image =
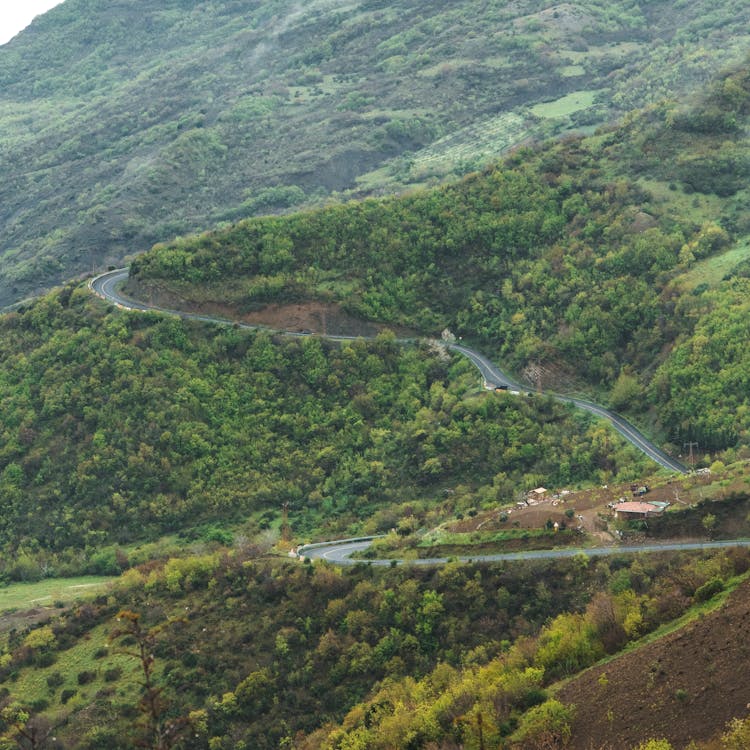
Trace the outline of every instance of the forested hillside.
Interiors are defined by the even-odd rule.
[[[464,360],[425,345],[404,347],[386,333],[372,342],[330,343],[314,338],[292,339],[243,330],[185,323],[167,316],[109,311],[85,289],[68,288],[0,319],[0,397],[4,406],[0,436],[0,543],[4,551],[0,573],[19,580],[83,571],[107,573],[121,569],[116,549],[178,531],[209,535],[206,525],[235,526],[250,539],[272,526],[277,535],[282,506],[289,504],[293,537],[388,531],[405,515],[420,523],[431,515],[465,511],[481,502],[512,501],[514,494],[546,481],[560,483],[637,476],[647,462],[604,428],[550,400],[501,397],[481,391],[476,371]]]
[[[0,684],[7,695],[0,721],[7,747],[25,746],[23,733],[36,735],[40,747],[124,750],[135,747],[228,750],[395,748],[562,748],[577,710],[584,715],[587,706],[565,707],[550,691],[551,685],[687,612],[711,611],[717,592],[737,586],[748,565],[748,552],[735,550],[705,556],[651,555],[637,559],[620,556],[594,563],[583,554],[574,560],[504,566],[452,564],[439,568],[376,569],[363,565],[350,569],[259,559],[253,546],[239,545],[129,570],[115,589],[45,625],[4,637],[0,657]],[[698,739],[705,739],[723,728],[724,709],[707,715]],[[691,709],[688,700],[671,699],[668,712],[676,726]],[[143,701],[138,702],[144,662],[152,675]],[[740,664],[741,638],[728,640]],[[623,713],[615,701],[613,708],[621,722]],[[714,701],[721,701],[721,689],[714,688]]]
[[[627,641],[652,630],[656,622],[676,615],[692,602],[711,600],[723,588],[722,577],[746,568],[748,560],[716,558],[656,569],[650,559],[645,570],[638,561],[608,577],[609,569],[598,571],[604,584],[584,609],[555,616],[531,638],[522,637],[486,665],[468,664],[458,671],[443,663],[422,679],[385,680],[367,700],[357,705],[338,726],[326,726],[295,746],[303,750],[426,748],[481,750],[492,746],[512,750],[551,750],[592,747],[607,750],[670,750],[674,747],[701,750],[733,750],[746,747],[750,731],[743,698],[733,699],[731,679],[743,682],[744,645],[734,649],[729,622],[738,627],[747,615],[747,576],[731,602],[715,613],[709,605],[683,619],[683,631],[670,637],[668,627],[661,630],[662,642],[643,640],[639,649],[612,660],[602,657],[618,652]],[[729,660],[713,660],[688,641],[694,636],[704,644],[715,630]],[[596,672],[577,681],[567,679],[600,659]],[[723,568],[712,585],[695,584]],[[704,668],[698,659],[716,665]],[[610,677],[617,688],[608,691]],[[573,705],[572,695],[581,701]]]
[[[588,505],[590,527],[560,492],[533,530],[516,520],[530,489],[580,485],[592,496],[619,482],[639,494],[651,464],[607,427],[537,389],[582,393],[629,415],[674,453],[698,444],[717,477],[658,478],[674,507],[626,531],[723,537],[748,525],[750,214],[750,63],[711,72],[746,48],[749,11],[745,3],[527,2],[220,2],[68,0],[0,51],[0,214],[4,223],[0,302],[60,276],[158,244],[133,260],[128,287],[132,294],[241,321],[303,319],[306,308],[377,336],[335,342],[295,322],[293,336],[110,306],[74,281],[0,316],[0,581],[3,585],[86,572],[120,577],[106,593],[78,605],[36,599],[32,612],[0,612],[0,748],[238,750],[552,750],[579,745],[598,750],[670,750],[663,737],[696,750],[735,750],[748,745],[745,681],[749,548],[592,556],[486,564],[336,566],[286,557],[290,546],[314,539],[385,533],[399,545],[448,520],[463,544],[487,543],[486,530],[529,547],[541,532],[547,544],[603,542],[607,525]],[[486,391],[472,365],[441,344],[441,335],[474,343],[528,386],[524,393]],[[529,136],[600,123],[638,103],[645,107],[590,133],[522,147],[460,180],[459,174]],[[407,188],[407,194],[344,202],[337,199]],[[246,219],[301,205],[305,211]],[[197,226],[202,235],[170,239]]]
[[[560,389],[583,388],[636,416],[652,407],[664,437],[680,447],[685,440],[698,440],[706,451],[740,445],[748,433],[745,354],[748,335],[743,316],[748,227],[746,175],[750,158],[746,133],[750,106],[750,78],[746,64],[720,77],[707,94],[687,104],[663,104],[634,116],[626,123],[593,136],[518,151],[503,162],[450,187],[416,193],[399,199],[373,200],[294,215],[243,221],[230,229],[158,246],[132,264],[132,282],[140,293],[169,294],[189,305],[209,306],[215,301],[229,302],[239,314],[281,301],[313,299],[340,303],[357,316],[437,333],[445,328],[474,341],[518,373],[538,372],[527,382]]]
[[[525,139],[605,122],[636,107],[687,91],[745,53],[750,19],[746,4],[727,0],[682,3],[582,0],[574,4],[529,0],[520,3],[412,0],[298,3],[294,0],[224,0],[208,3],[191,0],[140,0],[137,4],[104,0],[66,0],[0,49],[0,306],[61,280],[146,249],[154,242],[246,216],[321,201],[331,194],[389,192],[466,172]]]

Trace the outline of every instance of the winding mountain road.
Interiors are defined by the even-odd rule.
[[[453,559],[464,562],[504,562],[569,558],[581,554],[591,557],[625,553],[702,550],[739,546],[750,546],[749,539],[697,542],[676,542],[635,546],[630,545],[590,548],[567,548],[547,550],[538,550],[445,558],[422,558],[410,560],[377,559],[367,560],[352,559],[352,555],[368,548],[376,537],[364,537],[355,539],[339,540],[306,545],[298,548],[298,556],[305,558],[325,560],[338,565],[370,564],[380,566],[399,564],[426,566],[444,564]],[[128,277],[128,269],[118,269],[99,275],[89,281],[89,287],[99,297],[123,309],[142,312],[153,311],[168,313],[187,319],[221,324],[238,325],[243,328],[256,329],[261,326],[245,324],[222,318],[161,307],[128,297],[119,289]],[[613,412],[594,403],[553,393],[546,393],[560,402],[572,404],[597,416],[608,420],[623,437],[664,468],[677,473],[687,473],[686,467],[660,450],[627,421]],[[479,371],[488,388],[501,387],[520,394],[524,389],[483,355],[461,344],[449,344],[450,349],[468,358]],[[354,339],[359,337],[329,336],[336,340]],[[292,336],[304,336],[299,333],[279,331]]]
[[[452,560],[477,563],[559,559],[570,558],[582,554],[589,557],[631,553],[677,551],[691,551],[743,546],[750,546],[750,540],[746,539],[699,542],[682,542],[656,543],[641,545],[623,545],[589,548],[565,548],[546,550],[529,550],[516,552],[466,556],[407,559],[352,559],[352,554],[366,550],[377,537],[326,542],[301,546],[297,551],[299,557],[314,560],[323,560],[339,565],[371,564],[376,566],[405,565],[427,566],[444,564]]]
[[[213,323],[237,325],[244,328],[257,329],[261,326],[238,323],[228,319],[160,307],[130,297],[121,292],[120,288],[127,279],[129,271],[125,268],[109,271],[90,280],[89,285],[93,292],[101,298],[116,305],[120,308],[135,311],[155,311],[169,313],[182,318]],[[609,421],[617,432],[633,445],[658,464],[669,471],[684,474],[688,473],[688,469],[681,463],[668,455],[651,442],[636,428],[625,419],[604,407],[582,399],[546,392],[544,393],[562,403],[568,403]],[[448,345],[450,349],[468,358],[479,371],[488,388],[503,387],[520,394],[524,389],[483,355],[465,346],[456,343]],[[335,340],[347,340],[359,337],[337,336],[326,336]],[[285,335],[302,336],[306,334],[282,331]]]
[[[545,394],[560,402],[572,404],[579,408],[609,421],[617,432],[621,434],[624,438],[665,469],[678,473],[688,473],[688,469],[684,465],[661,450],[650,441],[635,427],[621,416],[600,405],[578,398],[557,394],[546,390]],[[490,388],[500,386],[520,392],[528,389],[518,384],[485,357],[477,352],[462,345],[452,344],[450,348],[468,358],[477,368]]]

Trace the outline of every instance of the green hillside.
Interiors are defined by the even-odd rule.
[[[733,1],[680,3],[583,0],[577,4],[474,2],[357,0],[349,3],[229,0],[207,4],[193,0],[142,0],[137,4],[104,0],[66,0],[0,50],[0,306],[31,292],[146,249],[155,242],[243,217],[326,200],[329,195],[390,192],[464,173],[528,138],[606,122],[636,107],[687,91],[745,53],[750,9]]]
[[[435,336],[445,329],[476,343],[528,383],[562,391],[583,391],[653,426],[677,453],[685,441],[698,441],[704,451],[741,447],[748,436],[746,277],[748,213],[750,79],[747,64],[722,75],[704,96],[684,103],[664,103],[629,118],[625,124],[590,136],[518,151],[503,162],[445,188],[417,192],[398,199],[370,200],[290,216],[246,220],[227,230],[159,245],[133,263],[130,283],[137,292],[207,309],[219,299],[241,316],[289,300],[339,304],[357,317],[409,327]]]
[[[35,732],[41,747],[123,750],[134,747],[226,750],[288,748],[402,748],[563,747],[549,742],[549,728],[569,734],[574,709],[564,707],[552,694],[552,684],[668,625],[682,615],[688,620],[708,615],[742,579],[748,565],[748,551],[728,551],[705,556],[666,554],[592,561],[582,555],[574,560],[503,566],[452,564],[439,568],[374,568],[362,565],[346,570],[263,559],[249,546],[217,549],[128,571],[116,588],[42,626],[4,636],[0,648],[0,685],[6,697],[0,720],[6,747],[26,747],[20,732]],[[706,716],[699,739],[706,739],[723,728],[721,709]],[[677,726],[690,709],[685,700],[673,700],[669,715]],[[145,699],[139,703],[144,662],[151,676]],[[730,647],[737,658],[742,646],[734,633]],[[711,621],[715,628],[721,624],[721,609]],[[484,743],[477,730],[480,713]]]
[[[595,593],[584,610],[553,617],[533,638],[518,638],[514,645],[485,665],[471,664],[457,671],[444,663],[420,680],[406,678],[382,682],[368,699],[354,707],[338,726],[327,726],[309,736],[299,747],[310,750],[417,748],[464,748],[468,750],[495,747],[511,750],[538,750],[587,747],[630,750],[670,750],[689,747],[698,750],[731,750],[747,746],[749,722],[723,709],[721,696],[727,688],[721,681],[728,674],[717,674],[709,710],[691,718],[691,705],[705,684],[697,675],[706,674],[690,660],[701,653],[690,647],[690,657],[683,653],[691,636],[705,639],[710,630],[730,621],[738,625],[746,611],[747,579],[734,579],[729,588],[740,585],[732,600],[718,595],[725,586],[716,578],[713,595],[693,591],[692,599],[701,603],[680,619],[681,632],[669,636],[675,626],[661,627],[655,637],[637,638],[652,628],[642,616],[652,604],[658,609],[671,597],[680,598],[679,587],[654,585],[649,594],[639,595],[630,587],[615,593],[622,581],[630,578],[638,562],[629,568],[621,568],[605,590]],[[586,680],[586,690],[576,693],[583,703],[575,705],[565,698],[571,694],[569,677],[596,662],[595,678]],[[722,564],[717,560],[694,562],[679,570],[649,572],[679,580],[687,573]],[[630,637],[639,643],[619,659],[604,656],[618,651]],[[664,692],[654,686],[666,678],[671,686],[687,686]],[[734,700],[734,710],[744,717],[745,707]],[[618,669],[628,670],[627,681],[619,680]],[[619,692],[608,691],[610,676]],[[737,659],[740,650],[731,649],[730,659]],[[598,731],[586,731],[594,723]]]
[[[272,337],[266,333],[182,322],[174,317],[109,310],[85,288],[68,287],[0,320],[0,397],[4,406],[0,436],[1,575],[23,580],[49,574],[118,573],[132,546],[180,531],[189,538],[232,539],[231,529],[253,540],[267,530],[271,543],[278,538],[282,506],[289,504],[293,539],[388,531],[406,514],[415,522],[468,510],[480,503],[511,502],[515,493],[547,481],[563,483],[637,477],[649,463],[603,427],[551,400],[501,398],[482,390],[475,370],[465,361],[427,343],[405,347],[385,333],[374,340],[337,344],[314,338]]]
[[[516,3],[310,3],[68,0],[0,51],[3,245],[7,300],[48,280],[157,245],[134,258],[127,290],[140,298],[238,321],[224,325],[108,305],[75,280],[0,316],[0,583],[9,595],[0,617],[0,749],[381,750],[595,750],[734,750],[748,746],[746,681],[749,548],[644,552],[486,564],[374,565],[364,559],[347,568],[287,557],[291,546],[323,538],[385,534],[379,549],[402,551],[420,540],[447,554],[475,554],[508,539],[513,547],[604,544],[609,528],[632,539],[735,538],[750,524],[750,309],[750,63],[744,56],[748,12],[743,3]],[[536,388],[585,395],[628,415],[675,456],[687,444],[714,476],[654,477],[672,507],[658,518],[612,521],[597,497],[639,493],[654,467],[607,426]],[[525,384],[524,394],[486,391],[472,365],[440,342],[454,336],[479,347]],[[626,111],[621,124],[518,149],[465,177],[459,174],[527,137],[593,124]],[[528,490],[541,486],[579,489],[570,505],[526,505]],[[69,590],[95,579],[51,580],[80,575],[119,578],[72,605]],[[310,328],[367,335],[337,342]],[[14,582],[41,582],[39,596],[13,590]],[[204,234],[169,239],[199,226]]]

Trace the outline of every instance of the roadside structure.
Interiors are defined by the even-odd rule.
[[[647,518],[660,515],[665,511],[669,504],[662,502],[656,502],[630,501],[628,502],[621,502],[615,505],[614,508],[616,518],[620,520],[634,520]]]

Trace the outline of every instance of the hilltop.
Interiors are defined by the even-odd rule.
[[[669,101],[634,114],[621,126],[517,151],[502,161],[449,186],[415,192],[400,198],[374,199],[284,216],[244,220],[229,228],[158,245],[132,263],[130,284],[135,293],[196,309],[232,309],[238,318],[259,319],[270,305],[311,303],[338,306],[356,317],[437,336],[446,329],[475,343],[531,386],[587,395],[629,414],[660,435],[669,452],[679,453],[686,442],[698,442],[704,452],[740,446],[749,432],[745,375],[748,237],[748,118],[750,114],[750,76],[747,63],[721,74],[701,95],[679,103]]]
[[[446,2],[357,0],[351,3],[227,0],[208,4],[192,0],[143,0],[136,5],[105,0],[66,0],[0,49],[0,260],[0,306],[60,281],[143,251],[155,242],[249,216],[356,195],[390,193],[464,174],[528,139],[609,122],[636,107],[687,92],[745,53],[750,10],[727,0],[688,3],[580,2]]]

